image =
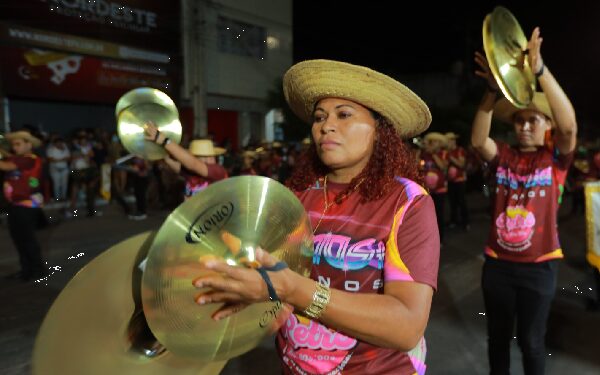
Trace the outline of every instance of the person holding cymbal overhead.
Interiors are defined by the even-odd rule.
[[[495,173],[496,191],[491,228],[485,249],[482,283],[488,331],[488,354],[491,374],[508,374],[510,369],[510,348],[515,322],[517,329],[517,341],[523,354],[524,374],[543,374],[545,367],[545,342],[546,325],[555,291],[558,267],[557,259],[564,258],[558,238],[557,216],[562,190],[576,145],[577,123],[574,109],[569,99],[542,59],[540,29],[535,27],[526,49],[529,65],[537,77],[542,92],[535,92],[533,99],[526,108],[519,109],[505,98],[496,101],[499,88],[486,57],[480,53],[475,53],[475,62],[480,66],[476,74],[486,81],[487,87],[473,121],[471,141],[475,149]],[[513,147],[489,138],[492,116],[513,125],[518,144]],[[547,141],[552,129],[554,134],[552,142]]]
[[[193,140],[190,144],[189,151],[172,141],[157,129],[155,124],[151,122],[145,124],[146,140],[151,141],[163,146],[168,153],[164,160],[166,163],[174,172],[183,176],[185,180],[185,199],[189,198],[201,191],[211,183],[224,179],[228,177],[227,170],[216,162],[216,156],[224,154],[226,149],[215,147],[210,139],[199,139]]]
[[[295,273],[267,252],[258,250],[256,260],[268,271],[232,266],[214,259],[203,262],[204,267],[219,272],[194,279],[195,287],[206,288],[195,299],[201,305],[226,302],[213,316],[217,320],[233,314],[248,304],[261,301],[278,300],[294,309],[278,332],[276,343],[284,374],[424,374],[426,348],[424,339],[433,293],[436,288],[440,246],[433,201],[420,182],[418,164],[403,138],[410,138],[426,130],[431,122],[430,110],[417,95],[396,80],[368,68],[331,60],[308,60],[292,66],[283,77],[284,92],[291,109],[312,127],[312,142],[299,159],[287,185],[296,193],[308,213],[314,233],[314,256],[310,279]]]

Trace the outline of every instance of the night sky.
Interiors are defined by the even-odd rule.
[[[505,6],[514,14],[528,38],[535,26],[539,26],[544,39],[541,50],[544,60],[572,101],[576,110],[581,133],[596,133],[600,126],[595,119],[600,119],[600,104],[598,91],[600,80],[600,3],[595,1],[544,2],[536,1],[507,1],[499,2],[481,1],[469,6],[467,2],[399,1],[382,1],[372,0],[359,2],[294,0],[294,61],[316,58],[327,58],[367,66],[385,73],[401,75],[449,71],[454,62],[461,61],[469,73],[474,71],[473,55],[475,50],[483,50],[481,29],[485,15],[498,5]]]

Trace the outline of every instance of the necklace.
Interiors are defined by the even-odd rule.
[[[324,208],[317,223],[317,224],[313,230],[313,234],[315,234],[320,225],[322,220],[329,209],[335,203],[341,204],[348,196],[355,192],[360,185],[361,185],[364,180],[364,178],[359,181],[353,189],[345,193],[338,197],[336,196],[331,203],[328,201],[327,186],[327,175],[325,175],[323,184],[324,202]]]

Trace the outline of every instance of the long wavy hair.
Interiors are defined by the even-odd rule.
[[[383,197],[390,192],[395,184],[394,180],[396,176],[410,179],[422,185],[423,177],[419,170],[416,155],[410,147],[400,137],[390,122],[385,118],[372,111],[373,116],[376,120],[376,134],[373,152],[366,166],[357,176],[352,179],[347,188],[335,197],[338,204],[348,193],[357,189],[361,197],[362,202],[374,201]],[[295,191],[301,191],[307,189],[315,183],[319,178],[323,178],[330,170],[319,158],[316,150],[316,146],[313,142],[298,158],[291,176],[287,181],[287,186]]]

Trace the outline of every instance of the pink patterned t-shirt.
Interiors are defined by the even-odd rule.
[[[395,187],[385,198],[361,204],[359,193],[352,194],[340,204],[333,205],[323,217],[314,236],[314,253],[311,277],[332,288],[357,293],[372,293],[383,294],[384,284],[388,282],[418,282],[436,288],[439,259],[439,238],[432,199],[421,186],[407,179],[397,178]],[[418,346],[409,353],[378,347],[336,331],[298,314],[292,314],[278,333],[277,342],[278,350],[284,364],[284,374],[423,374],[425,370],[425,344],[423,338]],[[297,194],[309,215],[313,228],[318,224],[325,204],[321,180],[309,189]],[[327,182],[328,201],[333,201],[336,194],[344,190],[346,185]],[[373,310],[373,319],[377,320],[377,312]]]

